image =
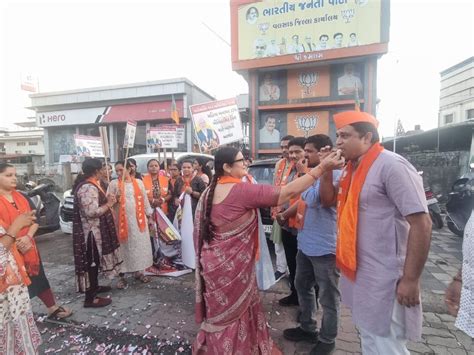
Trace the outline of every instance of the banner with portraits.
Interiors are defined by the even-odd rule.
[[[76,148],[76,152],[77,156],[86,157],[94,157],[103,158],[104,156],[103,146],[102,142],[101,137],[90,136],[80,135],[74,135],[74,140]]]
[[[134,146],[136,131],[137,126],[136,122],[131,121],[127,121],[126,129],[125,132],[123,148],[125,149],[128,148],[133,148]]]
[[[388,1],[382,0],[290,0],[286,1],[258,1],[239,7],[237,11],[238,55],[238,61],[246,60],[323,51],[333,49],[340,49],[384,42],[388,42],[388,24],[382,21],[383,12],[388,6]],[[345,52],[341,51],[340,57],[348,56]]]
[[[160,126],[150,128],[147,132],[147,145],[151,150],[156,151],[160,149],[174,149],[178,147],[178,140],[177,129],[176,125],[158,125]]]
[[[196,134],[196,138],[202,152],[208,152],[219,147],[219,146],[242,140],[243,136],[242,124],[236,99],[232,98],[229,99],[214,101],[190,106],[190,110]]]

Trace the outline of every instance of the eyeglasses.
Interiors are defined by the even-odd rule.
[[[240,159],[236,160],[232,163],[245,162],[245,158]]]

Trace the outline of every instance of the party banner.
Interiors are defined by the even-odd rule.
[[[150,148],[155,150],[160,149],[168,149],[166,148],[174,149],[178,147],[177,129],[176,125],[160,125],[157,127],[153,127],[147,130],[147,144]]]
[[[237,103],[235,98],[225,100],[215,101],[190,106],[190,110],[196,133],[196,137],[198,141],[201,151],[207,152],[217,148],[222,145],[242,140],[243,138],[242,124]]]
[[[131,121],[127,121],[127,123],[124,140],[123,148],[133,148],[134,146],[135,137],[136,133],[136,122]]]
[[[317,52],[332,49],[338,49],[387,42],[385,33],[388,28],[388,22],[382,22],[383,10],[383,3],[388,1],[382,0],[290,0],[288,1],[256,1],[247,5],[239,6],[237,15],[238,29],[238,60],[242,60],[289,55],[303,55],[309,52]],[[347,56],[346,52],[341,52],[340,57]]]
[[[186,138],[185,133],[184,124],[161,124],[157,127],[169,128],[167,127],[175,127],[176,129],[176,135],[178,142],[178,144],[182,144],[186,143]]]
[[[177,241],[182,239],[178,231],[160,208],[156,208],[155,221],[157,225],[158,230],[162,239],[167,242]]]
[[[74,139],[76,148],[77,155],[85,157],[104,157],[102,142],[101,137],[90,136],[78,135],[74,135]]]
[[[181,238],[182,258],[184,265],[192,269],[195,269],[195,252],[193,236],[193,230],[194,228],[192,210],[191,199],[190,194],[182,193],[180,198],[181,202],[176,212],[175,217],[173,224],[176,229],[180,231]]]

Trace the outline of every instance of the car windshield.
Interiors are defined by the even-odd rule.
[[[256,179],[258,183],[265,184],[273,184],[274,165],[272,164],[268,164],[270,165],[254,165],[249,167],[249,173]]]

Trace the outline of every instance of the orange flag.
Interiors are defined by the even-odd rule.
[[[171,114],[171,118],[176,122],[174,123],[179,124],[179,115],[178,111],[176,107],[176,103],[174,97],[174,95],[172,95],[172,99]]]
[[[354,110],[358,112],[360,112],[360,103],[359,94],[359,90],[357,86],[357,83],[355,86],[355,106]]]

